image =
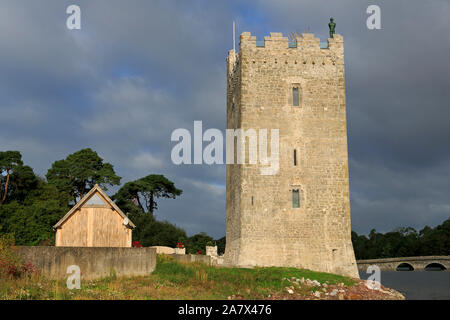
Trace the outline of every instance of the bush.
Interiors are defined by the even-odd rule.
[[[15,278],[19,278],[39,273],[36,269],[34,265],[29,262],[24,263],[20,257],[15,253],[13,249],[14,243],[14,236],[10,234],[6,234],[4,235],[0,235],[0,278],[6,278],[10,277]]]
[[[181,242],[177,242],[176,247],[176,248],[183,249],[184,247],[183,243]]]

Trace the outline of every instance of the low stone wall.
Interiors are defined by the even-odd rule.
[[[175,253],[175,249],[170,247],[164,246],[152,246],[149,248],[155,248],[157,254],[173,254]]]
[[[201,262],[209,265],[213,265],[212,260],[210,256],[202,255],[182,254],[171,254],[170,256],[174,258],[177,261],[186,263],[195,262]]]
[[[206,246],[206,255],[210,256],[214,256],[216,257],[218,256],[217,247],[218,246]]]
[[[117,276],[136,276],[149,275],[156,267],[156,248],[131,248],[87,247],[65,247],[39,246],[31,247],[19,246],[14,248],[17,253],[22,257],[25,262],[31,262],[40,270],[43,275],[53,279],[64,279],[68,277],[67,268],[71,265],[78,265],[81,271],[81,280],[89,280],[109,276],[113,269]]]

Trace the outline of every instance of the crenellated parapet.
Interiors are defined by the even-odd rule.
[[[343,37],[335,33],[334,38],[329,38],[327,43],[321,43],[319,38],[315,37],[313,33],[302,33],[299,37],[298,34],[294,42],[287,37],[283,37],[282,33],[271,32],[269,36],[265,36],[263,41],[260,41],[249,32],[243,32],[240,37],[240,42],[239,46],[240,50],[248,49],[252,50],[256,48],[260,49],[264,48],[268,50],[272,49],[279,50],[287,49],[292,50],[320,50],[318,49],[327,50],[325,49],[338,51],[343,49]]]
[[[334,38],[329,38],[328,41],[328,49],[342,55],[344,54],[344,40],[342,35],[336,34],[335,33]]]
[[[227,59],[227,74],[228,78],[234,78],[235,71],[245,64],[264,65],[283,64],[287,66],[302,66],[307,69],[311,69],[311,73],[326,74],[317,68],[325,68],[342,73],[344,69],[344,51],[343,36],[336,34],[325,43],[311,33],[304,33],[298,36],[294,39],[290,39],[279,33],[272,32],[269,36],[264,37],[264,40],[259,40],[249,32],[243,32],[240,36],[239,51],[230,50]]]

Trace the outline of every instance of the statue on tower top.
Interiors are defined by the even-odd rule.
[[[331,37],[332,39],[335,32],[336,23],[334,23],[334,18],[330,18],[330,23],[328,24],[329,28],[330,39]]]

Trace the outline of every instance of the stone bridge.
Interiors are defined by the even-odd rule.
[[[357,263],[359,271],[367,271],[368,266],[372,265],[376,265],[383,271],[404,271],[408,270],[413,271],[413,270],[417,271],[438,270],[443,270],[447,271],[450,270],[450,256],[418,256],[416,257],[385,258],[381,259],[357,260]]]

